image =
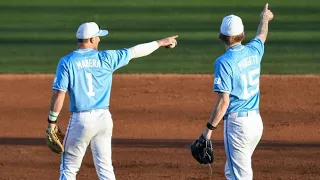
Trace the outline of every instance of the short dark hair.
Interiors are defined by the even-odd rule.
[[[78,39],[78,43],[88,43],[89,41],[89,39]]]
[[[239,34],[241,35],[231,36],[227,36],[220,33],[219,38],[219,39],[227,45],[230,45],[243,41],[245,37],[244,33]]]

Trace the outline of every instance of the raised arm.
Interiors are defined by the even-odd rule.
[[[259,24],[257,32],[257,37],[258,37],[264,42],[266,41],[268,32],[268,27],[269,21],[271,21],[274,17],[273,13],[268,9],[268,2],[265,6],[265,7],[260,16],[261,16],[260,24]]]

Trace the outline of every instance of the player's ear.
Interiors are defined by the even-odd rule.
[[[93,38],[88,39],[90,40],[90,43],[94,43],[95,41],[95,39]]]

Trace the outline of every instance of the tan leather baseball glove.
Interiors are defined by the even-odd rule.
[[[49,148],[54,152],[60,154],[63,152],[64,152],[63,141],[65,135],[57,125],[53,126],[53,128],[49,125],[47,129],[46,130],[46,143]]]

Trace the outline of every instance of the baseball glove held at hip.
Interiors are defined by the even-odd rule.
[[[57,125],[52,128],[49,126],[46,131],[46,143],[47,145],[51,150],[52,151],[58,154],[64,152],[64,148],[62,143],[65,135],[64,134],[58,126]]]
[[[210,139],[206,139],[202,134],[198,139],[191,144],[191,152],[193,157],[201,164],[208,164],[213,162],[214,160],[213,152],[212,143]]]

